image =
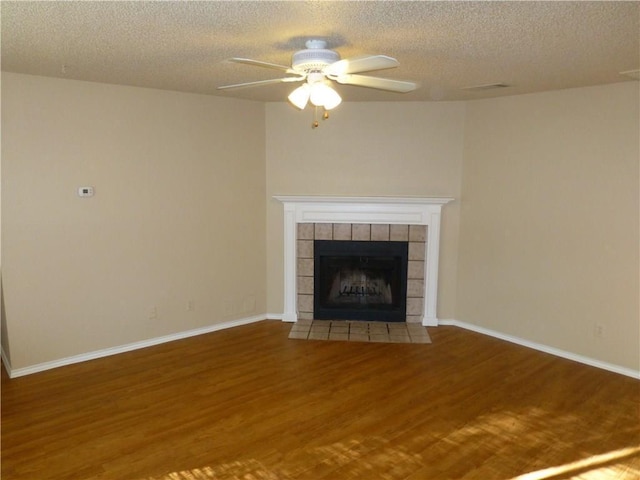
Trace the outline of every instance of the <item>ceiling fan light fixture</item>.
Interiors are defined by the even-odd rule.
[[[297,109],[303,110],[307,104],[309,100],[310,96],[310,85],[306,83],[295,89],[288,97],[288,99]]]
[[[342,100],[339,94],[335,90],[325,83],[321,82],[318,82],[311,85],[310,90],[310,100],[313,105],[323,107],[327,110],[330,110],[338,106]]]

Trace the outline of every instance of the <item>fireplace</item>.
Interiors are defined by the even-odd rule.
[[[409,241],[409,254],[407,274],[406,322],[420,322],[426,326],[438,326],[437,305],[440,220],[442,206],[453,200],[449,197],[353,197],[331,196],[275,196],[283,205],[284,288],[283,313],[272,317],[288,322],[314,318],[314,240],[389,241]]]
[[[404,322],[406,317],[408,242],[314,240],[314,318],[395,322]]]

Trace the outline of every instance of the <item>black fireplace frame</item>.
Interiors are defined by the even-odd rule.
[[[314,240],[314,319],[354,320],[392,322],[406,322],[407,277],[408,255],[408,242],[384,241],[351,241],[329,240]],[[328,257],[393,257],[396,261],[396,267],[393,273],[398,284],[395,288],[394,301],[392,305],[378,306],[374,308],[355,305],[342,307],[328,306],[323,301],[323,294],[320,289],[321,277],[327,275],[326,262]]]

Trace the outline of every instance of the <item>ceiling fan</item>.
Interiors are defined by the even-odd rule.
[[[256,60],[241,58],[233,58],[229,61],[284,71],[288,76],[280,78],[229,85],[221,86],[217,89],[227,89],[259,86],[287,82],[306,82],[290,94],[288,98],[298,109],[303,109],[309,101],[315,106],[330,110],[340,104],[341,99],[337,92],[330,86],[332,80],[340,84],[359,86],[394,92],[403,93],[415,90],[418,85],[414,82],[384,78],[363,75],[359,73],[387,69],[396,67],[400,64],[396,59],[383,55],[373,55],[361,56],[348,59],[341,59],[339,53],[333,50],[327,49],[327,42],[319,39],[312,39],[305,42],[306,49],[293,53],[291,66],[280,65]]]

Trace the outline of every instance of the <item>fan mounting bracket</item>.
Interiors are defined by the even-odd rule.
[[[292,57],[292,70],[305,73],[320,72],[327,66],[340,60],[340,54],[333,50],[326,49],[327,42],[323,40],[316,40],[312,39],[305,42],[306,49],[295,52]]]

